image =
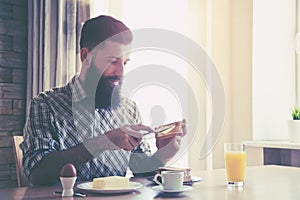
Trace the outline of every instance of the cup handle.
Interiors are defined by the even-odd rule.
[[[158,177],[161,177],[162,178],[161,174],[156,174],[153,179],[154,182],[159,185],[162,186],[162,184],[158,179]]]

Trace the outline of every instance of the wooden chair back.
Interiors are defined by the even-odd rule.
[[[22,162],[23,157],[23,153],[19,146],[20,144],[23,140],[23,136],[13,136],[13,148],[15,161],[16,169],[17,181],[18,187],[20,187],[29,186],[29,182],[23,171]]]

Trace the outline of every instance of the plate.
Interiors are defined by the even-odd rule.
[[[184,181],[183,184],[185,185],[189,185],[193,183],[202,181],[202,178],[200,177],[192,176],[191,179],[191,181]],[[156,184],[153,180],[154,176],[149,176],[151,177],[147,177],[147,180],[152,181]],[[159,176],[158,178],[160,178]]]
[[[164,190],[162,186],[153,186],[152,189],[156,191],[168,193],[179,193],[191,190],[194,189],[190,186],[187,186],[183,185],[181,189],[177,190]]]
[[[134,191],[143,187],[143,185],[142,183],[130,181],[129,183],[129,187],[128,188],[110,189],[94,189],[92,186],[92,182],[87,182],[78,184],[77,187],[79,189],[84,190],[88,192],[96,193],[111,194],[123,193],[130,192]]]

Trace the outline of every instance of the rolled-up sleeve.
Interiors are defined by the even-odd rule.
[[[23,170],[27,177],[31,174],[32,170],[43,158],[46,154],[51,152],[58,151],[59,147],[58,142],[54,139],[55,128],[53,120],[54,120],[53,115],[51,114],[49,106],[41,99],[35,99],[31,101],[29,113],[23,131],[24,141],[20,145],[21,150],[22,148],[23,154]]]

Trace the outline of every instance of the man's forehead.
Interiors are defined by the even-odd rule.
[[[93,52],[94,50],[96,55],[99,54],[106,57],[113,57],[118,58],[126,56],[129,56],[131,48],[131,44],[124,44],[110,40],[106,40],[93,50]]]

